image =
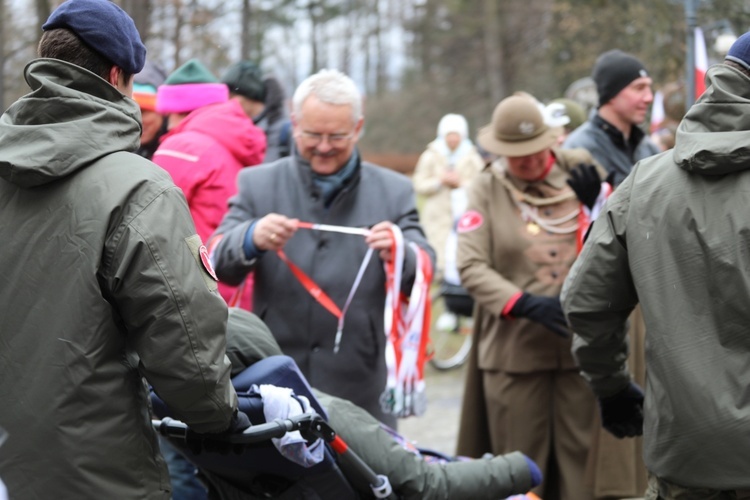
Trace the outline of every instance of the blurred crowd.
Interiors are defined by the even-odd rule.
[[[8,402],[0,417],[10,436],[0,452],[0,472],[11,498],[87,497],[204,499],[210,495],[189,459],[150,429],[147,386],[200,435],[228,436],[250,426],[230,381],[234,369],[225,355],[228,312],[243,309],[268,332],[246,344],[290,356],[342,426],[361,421],[346,432],[392,474],[404,498],[454,498],[524,494],[545,500],[750,498],[749,405],[745,394],[747,301],[750,297],[745,184],[749,184],[750,34],[741,36],[706,77],[707,89],[692,108],[656,121],[654,84],[646,62],[615,48],[601,52],[590,70],[598,101],[592,106],[564,97],[543,102],[521,89],[499,101],[482,126],[472,127],[459,110],[446,110],[409,177],[366,161],[357,147],[366,120],[362,97],[353,79],[332,68],[310,75],[288,97],[278,79],[250,60],[236,61],[217,76],[197,57],[170,72],[150,60],[129,15],[105,0],[69,0],[58,6],[44,25],[38,57],[23,70],[32,91],[11,106],[0,121],[0,236],[4,242],[0,298],[0,399]],[[463,288],[474,301],[472,336],[456,453],[473,465],[428,466],[392,444],[399,418],[424,412],[424,362],[429,354],[430,292],[439,283]]]

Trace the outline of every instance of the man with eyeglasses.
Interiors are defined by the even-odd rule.
[[[254,272],[253,309],[273,331],[284,353],[293,357],[313,387],[352,401],[386,424],[395,425],[395,418],[382,410],[379,400],[386,383],[384,316],[386,276],[383,263],[392,261],[393,223],[401,229],[405,246],[412,242],[426,250],[434,263],[434,255],[420,226],[411,182],[405,176],[361,160],[356,147],[363,125],[362,98],[353,81],[339,71],[324,69],[302,82],[293,96],[292,124],[296,149],[292,156],[239,173],[238,179],[239,194],[229,200],[230,208],[211,240],[215,267],[220,280],[239,285],[250,272]],[[300,229],[300,221],[370,230],[366,236]],[[407,250],[403,268],[403,290],[409,290],[416,277],[416,254]],[[343,312],[338,317],[323,305],[325,297]],[[369,247],[378,257],[364,261]],[[301,270],[306,276],[300,279],[294,270]]]

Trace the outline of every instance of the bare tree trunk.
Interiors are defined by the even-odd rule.
[[[363,24],[368,27],[368,30],[362,34],[361,45],[361,51],[364,55],[363,73],[364,89],[368,93],[372,86],[371,79],[371,64],[372,59],[370,47],[370,42],[371,34],[369,30],[369,26],[370,20],[373,14],[366,8]]]
[[[51,9],[49,4],[49,0],[35,0],[35,8],[37,16],[38,22],[38,26],[40,27],[44,24],[51,13]]]
[[[320,69],[329,67],[329,50],[331,37],[328,23],[329,19],[326,16],[324,10],[324,15],[319,18],[318,31],[318,68]]]
[[[174,51],[174,68],[180,67],[181,59],[180,55],[182,47],[181,39],[181,32],[184,24],[182,0],[172,0],[175,15],[174,16],[175,22],[172,40]]]
[[[385,82],[386,78],[385,71],[385,55],[382,48],[383,44],[382,39],[381,14],[381,4],[380,0],[373,0],[373,6],[375,17],[374,35],[375,47],[376,69],[375,74],[376,80],[375,84],[376,94],[380,96],[385,92]]]
[[[504,82],[502,76],[503,50],[501,44],[499,17],[496,0],[483,0],[484,14],[484,51],[489,98],[492,106],[499,102],[505,94]]]
[[[243,60],[247,60],[251,58],[251,37],[252,33],[251,22],[252,19],[251,4],[250,0],[242,0],[241,25],[241,33],[240,31],[241,43],[240,58]]]
[[[422,7],[423,11],[422,28],[419,34],[421,43],[420,50],[420,58],[422,74],[425,76],[429,76],[433,70],[433,59],[432,52],[434,48],[435,38],[433,34],[435,20],[437,8],[435,0],[427,0]]]
[[[350,75],[352,70],[351,57],[351,41],[354,40],[355,34],[355,27],[357,24],[357,15],[353,4],[353,0],[347,0],[347,12],[343,38],[341,60],[342,58],[341,69],[345,74]]]
[[[311,49],[311,69],[310,74],[316,73],[319,69],[319,58],[318,35],[319,26],[316,12],[317,2],[312,0],[310,0],[307,6],[309,12],[311,27],[310,45]]]
[[[121,6],[132,18],[140,34],[142,41],[146,41],[150,34],[150,16],[152,8],[152,0],[122,0],[122,4]]]

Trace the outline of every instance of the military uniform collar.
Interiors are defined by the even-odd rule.
[[[568,176],[558,164],[556,158],[556,153],[554,147],[550,159],[552,163],[551,168],[543,179],[536,181],[527,181],[517,178],[509,173],[506,159],[502,157],[495,161],[492,165],[492,170],[495,175],[501,175],[505,177],[521,192],[526,192],[529,187],[541,184],[546,184],[558,190],[565,188]]]

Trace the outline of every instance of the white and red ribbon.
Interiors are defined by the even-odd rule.
[[[431,260],[426,251],[414,243],[406,245],[400,228],[393,223],[390,229],[392,233],[391,260],[384,263],[386,275],[386,298],[384,321],[386,340],[385,357],[388,376],[385,390],[381,397],[381,406],[384,412],[400,417],[423,414],[426,408],[426,400],[424,376],[424,365],[427,359],[427,346],[429,342],[430,312],[430,289],[433,273]],[[334,345],[334,352],[338,352],[342,338],[345,316],[354,295],[359,287],[373,252],[370,247],[364,257],[343,308],[339,308],[327,294],[308,276],[287,258],[282,250],[277,251],[277,255],[288,267],[313,298],[339,320]],[[305,222],[299,222],[297,228],[365,236],[371,232],[367,229]],[[414,252],[416,259],[416,271],[415,280],[408,298],[401,292],[403,268],[407,251]]]
[[[577,244],[577,252],[580,253],[590,226],[599,216],[607,200],[614,190],[608,182],[602,182],[600,192],[591,210],[585,204],[581,204],[581,206],[578,217]]]
[[[387,340],[385,353],[386,357],[387,377],[386,389],[381,397],[381,407],[383,411],[401,418],[422,415],[426,409],[426,399],[424,375],[424,365],[427,359],[427,346],[429,342],[430,312],[431,307],[429,290],[432,278],[432,265],[429,254],[413,242],[406,246],[399,226],[391,225],[394,242],[391,249],[392,259],[385,263],[386,275],[386,302],[384,321]],[[408,300],[401,292],[402,271],[407,249],[415,253],[416,261],[416,273],[414,283]]]

